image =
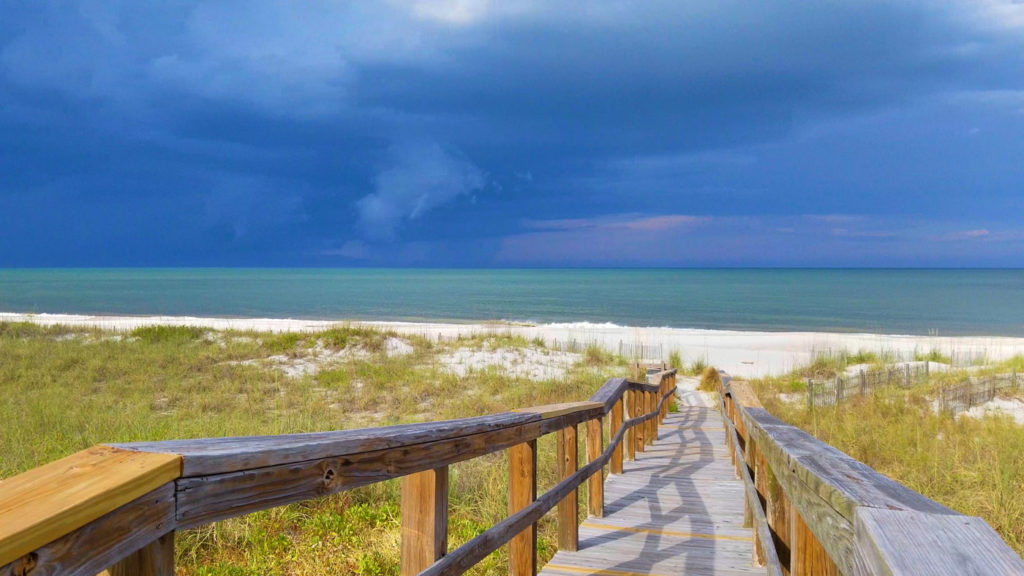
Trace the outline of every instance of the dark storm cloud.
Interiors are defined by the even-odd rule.
[[[1024,139],[1024,5],[1010,2],[805,3],[675,2],[565,4],[461,0],[450,2],[336,3],[214,2],[156,5],[128,2],[0,3],[0,227],[0,264],[313,264],[488,265],[543,264],[877,264],[1024,265],[1019,247]],[[860,215],[858,226],[827,228],[807,225],[811,214]],[[727,244],[704,241],[721,222],[733,222]],[[581,229],[536,228],[536,222],[590,222]],[[882,222],[897,231],[889,236],[863,222]],[[665,243],[666,233],[686,243],[686,249]],[[764,254],[765,241],[785,255]],[[980,229],[990,235],[958,237]]]

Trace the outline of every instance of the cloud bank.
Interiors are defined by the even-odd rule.
[[[887,242],[907,248],[875,258],[879,264],[1024,265],[1024,255],[1003,248],[1021,232],[1024,127],[1024,4],[1010,0],[773,2],[701,2],[657,0],[645,3],[448,0],[440,2],[284,3],[260,0],[155,4],[121,1],[74,0],[5,4],[0,31],[0,221],[0,265],[198,264],[209,265],[512,265],[543,261],[553,247],[523,239],[545,234],[581,235],[560,264],[643,264],[644,247],[674,265],[872,263],[858,242]],[[678,247],[662,238],[713,228],[689,215],[734,224],[730,237]],[[585,241],[582,235],[612,226],[634,242],[620,247]],[[854,214],[887,230],[865,228],[863,222],[811,222],[808,215]],[[989,230],[964,245],[934,238]],[[757,248],[769,241],[788,256],[780,259]]]

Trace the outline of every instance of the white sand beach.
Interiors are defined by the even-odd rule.
[[[401,334],[418,335],[435,339],[452,339],[462,335],[490,333],[516,335],[531,339],[540,339],[553,346],[564,345],[569,342],[597,345],[616,352],[622,346],[646,346],[654,349],[647,360],[667,359],[671,352],[678,351],[685,363],[700,359],[740,377],[754,377],[783,373],[811,361],[814,354],[822,352],[861,351],[889,352],[905,358],[912,357],[914,353],[934,350],[961,359],[984,358],[998,360],[1024,353],[1024,337],[960,336],[950,337],[853,333],[740,331],[619,326],[614,324],[574,323],[539,324],[349,321],[252,318],[219,318],[172,316],[99,316],[81,315],[0,313],[0,321],[95,327],[123,331],[150,325],[186,325],[222,329],[268,331],[318,331],[340,324],[358,325],[391,330]]]

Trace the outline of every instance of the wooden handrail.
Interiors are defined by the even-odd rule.
[[[779,558],[793,576],[811,574],[980,574],[1024,574],[1024,562],[982,518],[964,516],[898,483],[797,428],[779,420],[762,408],[751,390],[744,383],[734,382],[723,372],[721,392],[723,414],[738,473],[752,474],[758,495],[754,515],[764,516],[771,532],[755,531],[756,547],[767,552],[779,547]]]
[[[745,466],[737,466],[744,484],[745,500],[745,510],[749,512],[752,517],[750,521],[756,534],[754,554],[755,558],[762,558],[770,576],[783,576],[783,571],[767,519],[765,515],[765,510],[761,508],[760,499],[749,469]],[[739,438],[735,427],[730,419],[726,416],[725,401],[725,395],[720,395],[720,406],[726,426],[727,443],[732,447],[730,454],[734,462],[743,462],[743,457],[740,448]]]
[[[608,380],[588,401],[535,407],[480,417],[368,429],[285,435],[126,443],[95,447],[81,454],[100,452],[130,462],[120,468],[104,466],[87,469],[65,462],[82,456],[76,455],[0,482],[0,574],[94,574],[119,562],[119,573],[167,573],[168,550],[173,550],[173,531],[394,478],[431,474],[430,478],[404,486],[402,492],[435,499],[431,504],[403,507],[418,522],[435,522],[434,530],[411,531],[423,536],[409,546],[403,545],[403,574],[407,548],[421,546],[411,564],[439,554],[446,536],[447,504],[439,494],[447,489],[447,465],[537,441],[538,437],[586,422],[597,423],[597,443],[601,442],[600,423],[606,414],[623,407],[626,392],[643,398],[643,415],[634,409],[614,433],[607,449],[597,450],[589,463],[558,484],[556,494],[574,490],[617,455],[621,471],[621,444],[638,425],[657,425],[674,390],[674,369],[657,374],[654,385],[619,379]],[[519,532],[507,532],[531,518],[530,524],[564,497],[548,493],[486,532],[488,545],[474,540],[476,548],[504,544]],[[460,573],[476,555],[468,544],[451,553],[441,573]],[[78,470],[64,482],[53,482],[53,470],[62,467]],[[17,506],[27,491],[38,495],[33,506]]]

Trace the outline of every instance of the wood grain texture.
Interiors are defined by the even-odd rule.
[[[625,453],[626,460],[634,461],[637,449],[637,445],[639,441],[637,437],[638,431],[635,427],[629,427],[625,436],[626,442],[625,446],[626,454]],[[637,398],[637,392],[628,389],[624,397],[627,402],[629,420],[639,415],[639,408]]]
[[[574,490],[558,503],[558,546],[559,550],[575,551],[578,547],[578,491]],[[574,425],[563,429],[558,432],[557,445],[558,477],[560,481],[564,481],[578,470],[578,435],[577,426]]]
[[[96,446],[0,482],[0,565],[6,564],[77,529],[179,477],[181,472],[181,457],[176,455],[143,453],[102,446]]]
[[[628,388],[628,381],[624,378],[614,378],[606,381],[603,386],[589,398],[589,401],[603,403],[605,412],[610,410],[613,404],[623,398]]]
[[[140,549],[130,554],[113,565],[106,572],[108,576],[174,576],[175,571],[174,540],[174,532],[162,536]]]
[[[804,522],[794,506],[790,505],[791,509],[790,514],[790,571],[792,576],[839,576],[838,568]]]
[[[637,382],[629,381],[627,384],[628,389],[633,390],[650,393],[657,393],[659,390],[658,386],[646,383]]]
[[[657,425],[658,425],[656,417],[647,419],[645,423],[645,441],[646,445],[650,445],[654,443],[656,439]],[[645,395],[645,404],[644,413],[649,414],[655,411],[657,392],[647,392]]]
[[[600,469],[588,479],[588,513],[592,516],[599,518],[603,516],[604,510],[604,503],[603,488],[604,484],[603,469]],[[586,450],[588,463],[593,463],[601,457],[603,452],[603,431],[601,418],[586,422],[587,434]]]
[[[773,543],[780,561],[784,576],[790,575],[790,513],[791,507],[788,498],[775,477],[774,473],[770,467],[765,466],[764,491],[766,518],[774,541]]]
[[[647,443],[647,426],[643,424],[643,420],[640,421],[635,428],[635,452],[642,453],[645,451]],[[646,401],[647,395],[643,390],[634,390],[633,392],[637,408],[637,416],[633,417],[641,420],[648,410]]]
[[[537,486],[536,481],[536,440],[512,446],[508,451],[509,473],[509,493],[508,498],[509,514],[513,515],[533,503],[536,499]],[[532,522],[530,526],[512,536],[509,542],[509,576],[535,576],[537,568],[537,559],[536,555],[537,533],[536,522]]]
[[[1024,560],[1005,544],[996,532],[981,518],[958,515],[933,514],[914,511],[858,508],[855,521],[856,543],[852,574],[897,576],[925,574],[939,576],[950,575],[1024,575]]]
[[[757,485],[747,466],[743,465],[740,469],[740,477],[743,482],[746,497],[744,503],[744,526],[754,527],[754,536],[752,550],[752,556],[757,564],[766,566],[769,576],[781,576],[783,569],[775,548]],[[731,436],[735,459],[740,460],[745,459],[738,451],[739,442],[735,426],[726,418],[724,422],[727,432]],[[765,464],[756,448],[755,443],[751,442],[748,446],[748,456],[755,464],[755,473],[758,462]],[[724,414],[724,401],[720,408]]]
[[[27,574],[34,576],[93,576],[162,535],[174,529],[174,488],[172,483],[168,483],[108,513],[78,529],[37,549],[7,565],[0,567],[0,574],[5,576]]]
[[[363,429],[267,436],[234,437],[113,444],[109,445],[122,449],[149,452],[173,453],[183,456],[182,477],[204,476],[287,464],[414,445],[478,434],[539,420],[540,416],[532,413],[505,412],[481,417]]]
[[[610,412],[610,418],[609,422],[610,430],[609,436],[614,436],[622,426],[623,420],[623,400],[620,398],[613,406]],[[621,444],[618,444],[612,453],[610,465],[610,474],[621,474],[623,471],[623,449]]]
[[[508,448],[535,439],[544,433],[547,424],[565,427],[564,421],[576,416],[567,415],[472,435],[410,446],[405,446],[299,463],[203,477],[183,478],[177,482],[177,519],[180,527],[191,527],[267,508],[310,499],[385,480],[444,466]]]
[[[432,564],[447,552],[448,538],[448,467],[446,466],[409,475],[402,478],[401,499],[401,549],[400,572],[403,576],[414,576]]]
[[[605,404],[601,402],[581,401],[546,405],[517,409],[513,412],[522,413],[536,414],[543,418],[551,418],[570,414],[579,413],[600,409],[603,411]]]

